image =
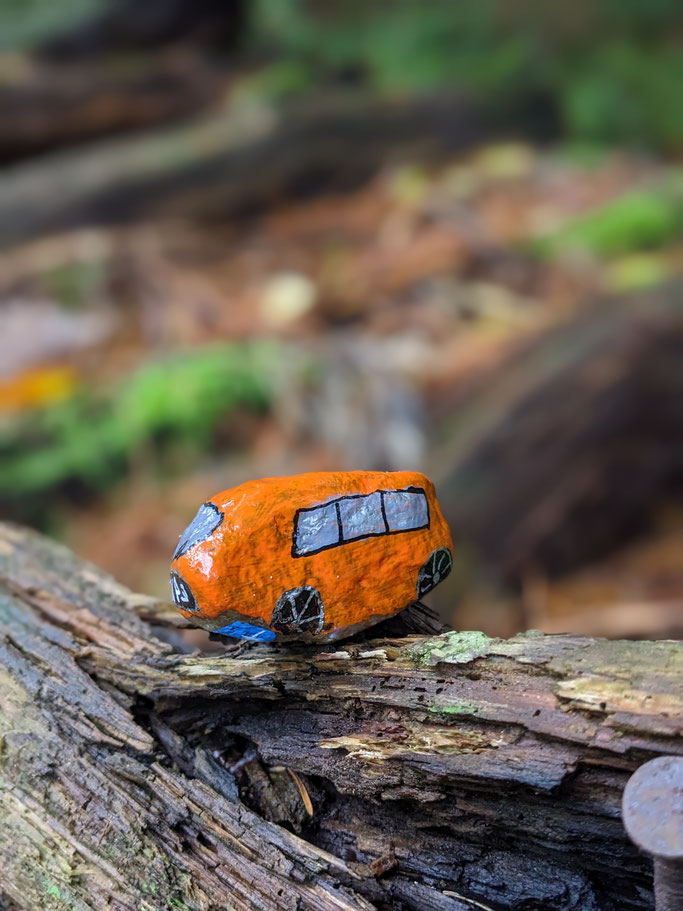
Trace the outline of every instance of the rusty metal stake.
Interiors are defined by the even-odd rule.
[[[623,793],[622,816],[626,831],[635,844],[653,857],[655,902],[656,911],[683,911],[683,757],[657,757],[642,765],[630,778]]]

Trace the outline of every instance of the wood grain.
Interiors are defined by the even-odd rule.
[[[53,542],[26,530],[0,525],[0,903],[26,911],[74,909],[321,909],[574,909],[602,911],[652,908],[650,863],[628,842],[620,822],[620,796],[630,772],[655,754],[683,754],[683,644],[676,642],[620,642],[532,633],[497,641],[480,633],[392,636],[322,647],[257,646],[240,655],[188,655],[164,605],[134,594]]]

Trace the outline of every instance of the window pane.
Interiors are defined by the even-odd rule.
[[[209,502],[200,506],[196,516],[181,536],[172,559],[175,559],[187,552],[192,546],[205,540],[216,530],[223,520],[223,515],[214,504]]]
[[[344,542],[367,536],[386,533],[386,526],[383,518],[380,493],[376,492],[367,496],[351,497],[340,500],[339,505],[342,524],[342,531]]]
[[[335,504],[331,503],[299,512],[297,520],[295,539],[295,551],[297,555],[301,555],[317,551],[335,544],[339,543],[339,531]]]
[[[428,506],[425,494],[421,491],[404,491],[389,491],[384,493],[384,506],[388,524],[390,531],[397,531],[415,529],[427,526],[429,522],[429,515]]]

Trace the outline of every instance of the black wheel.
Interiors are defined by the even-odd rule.
[[[445,548],[439,548],[434,551],[423,565],[419,571],[416,591],[418,600],[424,595],[437,586],[442,580],[448,576],[452,569],[452,556],[449,550]]]
[[[304,586],[284,592],[277,602],[273,612],[270,624],[272,628],[284,633],[298,633],[303,632],[318,633],[322,629],[324,621],[324,608],[321,595],[316,589],[310,586]]]

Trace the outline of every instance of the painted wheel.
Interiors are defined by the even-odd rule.
[[[305,586],[282,593],[275,606],[270,623],[272,628],[284,633],[299,633],[303,632],[318,633],[322,629],[324,621],[324,608],[321,595],[316,589],[310,586]]]
[[[439,548],[434,551],[420,569],[418,576],[416,592],[418,601],[423,596],[434,588],[445,578],[449,575],[452,569],[452,556],[449,550],[445,548]]]

